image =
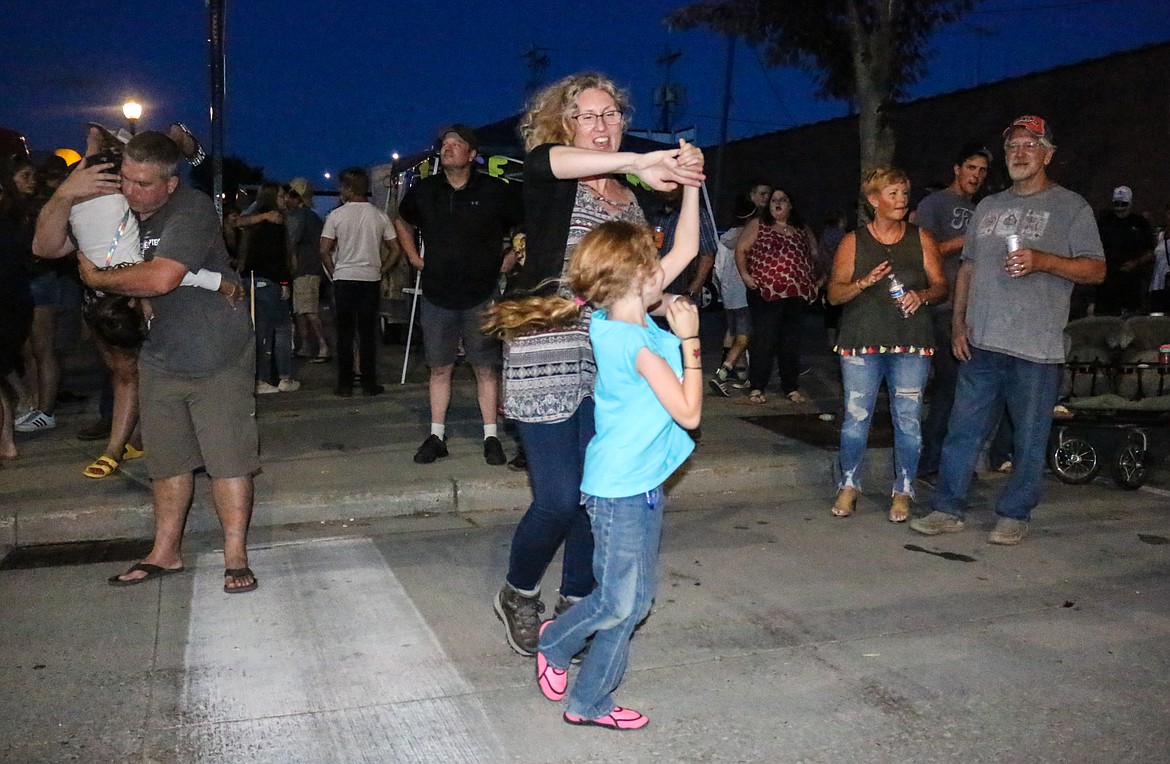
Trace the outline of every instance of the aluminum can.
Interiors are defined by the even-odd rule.
[[[1022,248],[1022,241],[1020,235],[1016,234],[1010,234],[1005,239],[1008,254],[1013,253]]]

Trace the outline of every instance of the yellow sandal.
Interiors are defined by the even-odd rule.
[[[839,490],[833,506],[831,508],[832,515],[839,518],[844,518],[853,514],[856,508],[858,493],[856,489],[849,487],[844,487]]]
[[[146,455],[145,451],[137,448],[127,442],[124,449],[123,461],[127,461],[140,458]]]
[[[88,478],[97,479],[103,478],[108,476],[118,468],[119,464],[116,460],[104,455],[97,458],[94,462],[84,469],[82,474]]]
[[[895,523],[905,522],[909,518],[911,506],[911,499],[908,494],[893,494],[888,516],[889,521]]]

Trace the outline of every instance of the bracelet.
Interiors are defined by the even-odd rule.
[[[688,366],[684,365],[684,369],[698,370],[702,370],[702,366]]]
[[[699,339],[699,335],[693,335],[695,336],[684,337],[680,338],[680,342],[695,339]]]

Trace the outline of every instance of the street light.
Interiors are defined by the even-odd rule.
[[[123,113],[129,124],[129,128],[131,135],[135,135],[137,122],[142,113],[142,105],[133,100],[128,100],[123,105]]]

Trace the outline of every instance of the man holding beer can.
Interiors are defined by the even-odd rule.
[[[953,292],[952,350],[961,363],[953,410],[943,448],[933,512],[910,522],[911,529],[927,535],[962,531],[970,479],[985,438],[1005,403],[1014,424],[1013,472],[996,502],[997,523],[988,538],[989,543],[1011,545],[1021,542],[1028,532],[1032,512],[1041,500],[1044,462],[1053,408],[1058,399],[1064,353],[1063,338],[1073,284],[1100,284],[1105,274],[1104,254],[1092,209],[1081,196],[1053,182],[1046,171],[1057,149],[1050,125],[1040,116],[1022,116],[1004,131],[1005,158],[1013,186],[978,203],[965,238],[960,269]]]

